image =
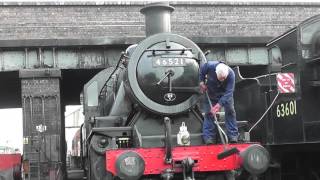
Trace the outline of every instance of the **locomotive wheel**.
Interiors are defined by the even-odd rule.
[[[89,154],[89,170],[88,175],[90,179],[91,180],[101,180],[99,179],[108,180],[112,180],[113,178],[112,174],[106,171],[105,164],[105,158],[104,154],[107,147],[103,148],[100,147],[97,142],[98,142],[101,140],[101,136],[93,136],[90,143]]]
[[[89,174],[90,180],[100,180],[98,179],[107,180],[113,180],[113,177],[111,173],[105,171],[105,167],[103,159],[100,158],[94,162],[92,161],[94,160],[90,160]]]

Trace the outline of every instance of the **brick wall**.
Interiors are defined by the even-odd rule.
[[[103,36],[118,37],[144,36],[144,16],[138,11],[144,6],[145,2],[132,2],[119,4],[115,2],[86,2],[61,3],[49,2],[36,3],[28,2],[23,3],[13,2],[0,2],[0,40],[27,39],[63,39],[103,37]],[[175,9],[172,15],[172,32],[191,37],[196,37],[237,36],[275,36],[279,35],[307,18],[320,13],[320,3],[266,3],[204,2],[173,2]]]
[[[60,81],[58,78],[46,78],[35,77],[31,78],[26,78],[21,80],[21,91],[22,101],[23,115],[24,159],[28,159],[30,162],[30,166],[33,166],[30,171],[31,177],[38,177],[38,169],[40,172],[41,179],[49,179],[50,174],[48,170],[54,170],[56,175],[58,170],[59,172],[64,160],[64,144],[65,140],[64,133],[64,122],[61,118]],[[47,127],[41,131],[37,130],[37,127]],[[38,162],[41,162],[40,166],[38,168]]]

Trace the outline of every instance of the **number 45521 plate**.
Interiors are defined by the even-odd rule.
[[[186,60],[186,58],[178,58],[180,57],[174,58],[176,57],[170,58],[164,58],[158,57],[153,59],[153,65],[154,67],[173,66],[185,66],[187,65]]]

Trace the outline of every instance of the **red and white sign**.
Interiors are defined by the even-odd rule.
[[[276,77],[277,81],[278,91],[281,93],[294,93],[295,91],[295,87],[294,74],[292,73],[278,73]]]

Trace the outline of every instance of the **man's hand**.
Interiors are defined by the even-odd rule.
[[[207,91],[207,84],[206,86],[204,82],[200,82],[199,87],[200,85],[200,92],[203,93]]]
[[[221,106],[218,102],[216,105],[211,108],[211,113],[214,114],[215,114],[220,111],[221,107]]]

